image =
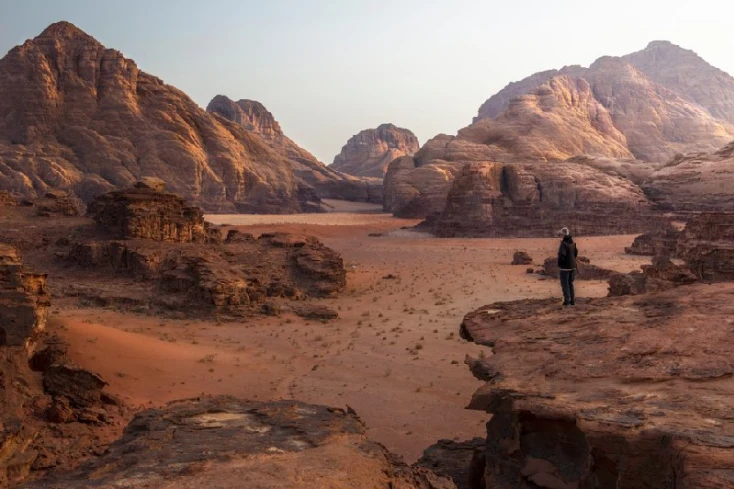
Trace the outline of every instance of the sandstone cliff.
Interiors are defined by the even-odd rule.
[[[206,108],[209,113],[216,114],[241,126],[248,131],[262,137],[274,151],[283,156],[290,164],[301,187],[312,187],[319,198],[326,198],[365,202],[382,203],[382,180],[371,178],[358,178],[340,172],[326,166],[310,153],[298,145],[285,135],[276,119],[261,103],[250,100],[234,101],[223,95],[216,95]]]
[[[261,137],[235,124],[208,114],[182,92],[139,70],[135,62],[104,46],[72,24],[61,22],[48,27],[40,36],[12,49],[0,62],[0,188],[30,197],[42,195],[50,189],[70,190],[86,200],[112,189],[130,186],[142,176],[156,176],[164,180],[170,189],[210,211],[223,212],[298,212],[308,207],[309,194],[299,187],[290,164]]]
[[[397,127],[392,124],[382,124],[376,128],[364,130],[348,140],[339,155],[334,158],[331,168],[354,176],[383,178],[387,170],[388,165],[394,160],[403,156],[411,156],[417,152],[419,148],[418,138],[409,130]]]
[[[644,230],[648,224],[646,215],[649,211],[649,204],[640,188],[627,180],[609,175],[579,163],[529,164],[473,163],[464,166],[461,173],[456,178],[447,197],[445,208],[434,225],[434,232],[440,236],[554,236],[561,227],[569,227],[575,235],[588,235],[620,234]]]

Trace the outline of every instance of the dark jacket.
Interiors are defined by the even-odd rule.
[[[576,263],[576,259],[578,255],[578,250],[571,236],[564,236],[558,252],[558,268],[564,270],[574,270],[577,268]]]

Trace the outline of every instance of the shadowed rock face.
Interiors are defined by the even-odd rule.
[[[23,481],[34,471],[45,471],[57,465],[69,467],[88,456],[110,441],[110,435],[115,436],[115,426],[125,414],[124,406],[102,391],[106,383],[99,376],[69,363],[66,357],[66,347],[47,338],[44,333],[50,304],[45,275],[31,273],[24,270],[20,252],[12,246],[0,244],[0,487],[4,488]]]
[[[0,187],[31,198],[55,188],[72,191],[86,201],[106,191],[130,186],[141,177],[154,175],[164,180],[168,188],[209,211],[224,212],[298,212],[306,208],[308,198],[299,187],[287,160],[272,149],[263,138],[235,124],[207,113],[182,92],[139,70],[135,62],[104,46],[71,24],[62,21],[47,28],[40,36],[12,49],[0,62],[0,161]]]
[[[548,84],[566,78],[585,81],[591,89],[591,98],[603,109],[604,125],[621,133],[626,140],[622,142],[637,159],[655,162],[664,162],[679,152],[712,151],[728,142],[733,137],[726,123],[734,122],[734,78],[708,64],[694,53],[667,42],[653,42],[644,50],[619,58],[606,56],[599,59],[588,68],[573,66],[537,73],[521,81],[510,84],[483,104],[475,121],[486,119],[501,119],[518,101],[546,91]],[[563,109],[556,108],[549,117],[568,118]]]
[[[467,315],[462,325],[462,336],[492,349],[494,354],[467,360],[476,376],[487,383],[475,393],[469,408],[493,413],[487,428],[485,487],[535,488],[540,487],[640,487],[698,489],[731,487],[734,482],[734,424],[727,413],[733,408],[730,378],[734,373],[730,317],[734,310],[734,284],[717,284],[716,288],[697,284],[646,296],[587,300],[579,309],[562,310],[554,300],[529,300],[489,305]]]
[[[374,129],[370,129],[362,131],[348,140],[347,144],[343,147],[341,153],[334,158],[331,168],[348,174],[363,177],[372,177],[383,178],[390,163],[397,158],[404,156],[411,156],[417,152],[419,148],[418,138],[409,130],[397,127],[392,124],[383,124]]]
[[[305,489],[320,489],[326,487],[337,489],[451,489],[456,487],[449,479],[438,476],[426,469],[407,467],[379,445],[366,438],[363,425],[356,416],[337,409],[291,401],[281,401],[269,403],[244,401],[226,397],[217,397],[173,402],[164,408],[141,413],[129,424],[121,440],[112,445],[108,453],[72,473],[49,478],[29,485],[27,489],[51,487],[61,489],[78,487],[81,483],[98,487],[119,487],[133,483],[153,489],[174,486],[180,488],[298,487]]]
[[[440,236],[554,236],[561,227],[567,226],[578,236],[618,234],[643,230],[646,224],[646,213],[650,210],[646,199],[640,188],[629,181],[608,175],[584,165],[575,163],[529,164],[474,163],[466,165],[453,183],[444,211],[435,223],[434,232]]]
[[[212,99],[207,108],[208,113],[216,114],[242,127],[246,130],[263,138],[273,150],[285,158],[290,164],[301,187],[312,188],[317,197],[364,202],[382,203],[382,174],[379,179],[359,178],[341,173],[335,169],[326,166],[310,153],[298,145],[284,134],[277,120],[261,103],[250,100],[234,101],[223,95],[218,95]]]
[[[34,273],[24,270],[20,253],[15,247],[0,243],[0,347],[23,347],[30,351],[34,340],[45,328],[50,303],[46,283],[46,275]]]

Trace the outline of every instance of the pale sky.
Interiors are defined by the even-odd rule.
[[[216,93],[235,99],[247,98],[261,101],[278,119],[287,135],[329,165],[351,135],[387,121],[414,131],[422,143],[439,133],[453,134],[470,123],[482,103],[508,83],[538,71],[573,64],[587,65],[602,55],[621,55],[644,48],[650,40],[665,39],[695,51],[712,64],[734,74],[734,0],[625,0],[607,1],[585,0],[483,0],[402,0],[380,1],[351,0],[0,0],[0,54],[38,34],[49,24],[63,19],[74,23],[108,47],[117,49],[136,61],[140,68],[185,91],[203,108]]]

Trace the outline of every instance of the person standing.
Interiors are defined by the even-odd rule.
[[[576,244],[573,239],[568,228],[564,227],[560,232],[562,238],[558,253],[558,265],[560,272],[560,279],[563,296],[563,306],[575,305],[575,300],[574,281],[577,267],[576,262],[578,251]]]

